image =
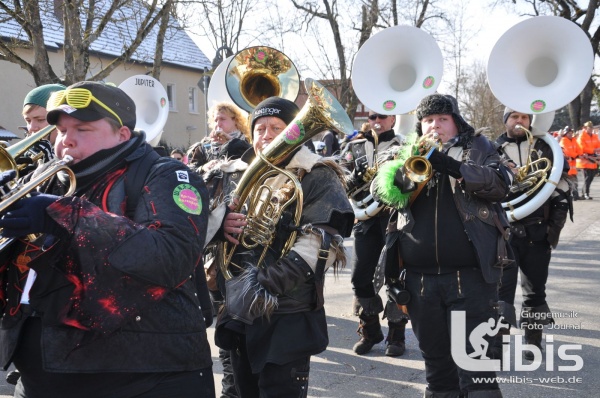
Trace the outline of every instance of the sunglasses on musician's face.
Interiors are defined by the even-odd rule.
[[[90,90],[83,88],[73,88],[54,92],[50,97],[48,102],[49,108],[48,110],[52,110],[65,103],[74,108],[79,109],[84,109],[88,107],[92,101],[94,102],[112,115],[117,119],[122,127],[123,123],[120,117],[110,108],[98,99],[94,97]]]
[[[376,120],[378,118],[382,120],[383,120],[387,119],[388,115],[373,114],[368,116],[368,119],[372,121]]]

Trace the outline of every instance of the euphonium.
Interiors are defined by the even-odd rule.
[[[6,148],[0,147],[0,172],[14,170],[18,173],[16,179],[8,184],[9,192],[2,192],[0,199],[0,214],[6,211],[10,206],[30,193],[46,181],[53,177],[60,172],[65,172],[69,175],[70,184],[69,189],[65,196],[73,195],[75,188],[75,175],[68,165],[73,159],[69,156],[61,160],[56,159],[51,162],[45,170],[25,183],[17,181],[19,168],[16,162],[15,158],[23,154],[36,143],[41,140],[46,138],[55,128],[55,126],[49,126]],[[0,238],[0,251],[12,242],[13,238]]]
[[[302,190],[299,180],[291,173],[276,166],[307,141],[322,131],[332,129],[349,135],[353,129],[352,123],[339,103],[321,84],[309,78],[305,80],[306,89],[309,97],[307,102],[296,117],[250,164],[242,176],[236,189],[232,194],[232,198],[238,200],[234,212],[239,212],[247,205],[246,226],[238,238],[241,245],[248,249],[252,249],[258,246],[262,247],[262,253],[256,265],[260,267],[268,249],[274,240],[276,227],[284,210],[296,203],[293,219],[295,225],[299,224],[302,211]],[[229,270],[232,258],[237,246],[225,242],[223,247],[224,259],[220,266],[226,279],[232,279],[232,274]],[[283,174],[287,182],[284,189],[274,191],[267,180]],[[294,244],[297,232],[293,231],[285,244],[279,256],[284,256]]]

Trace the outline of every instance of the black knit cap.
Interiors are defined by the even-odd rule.
[[[457,127],[459,134],[472,134],[474,130],[462,117],[458,108],[458,104],[455,98],[451,95],[433,94],[422,99],[416,110],[416,116],[418,120],[416,127],[418,135],[422,135],[421,124],[422,119],[427,116],[437,114],[451,114]]]
[[[298,107],[294,102],[278,97],[271,97],[264,100],[257,105],[251,115],[251,130],[253,133],[256,120],[262,117],[269,116],[274,116],[280,119],[288,125],[294,120],[299,111]]]
[[[136,123],[136,107],[134,101],[121,89],[113,85],[90,81],[82,81],[74,84],[68,87],[65,91],[76,88],[81,88],[89,90],[95,98],[100,101],[120,117],[123,125],[133,131]],[[87,107],[79,109],[74,108],[65,103],[63,103],[52,109],[49,100],[48,107],[48,112],[46,118],[48,122],[53,125],[57,123],[60,114],[66,114],[79,120],[84,121],[95,121],[107,117],[119,122],[115,115],[105,109],[94,101],[91,101]]]

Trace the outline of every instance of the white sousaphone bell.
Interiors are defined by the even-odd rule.
[[[131,97],[136,106],[136,124],[135,129],[144,131],[146,135],[146,141],[152,146],[157,146],[159,142],[169,114],[169,107],[167,93],[160,81],[148,75],[134,75],[123,81],[118,87]]]
[[[300,86],[300,77],[297,69],[292,61],[283,53],[275,49],[265,46],[257,46],[247,48],[227,58],[215,69],[208,88],[207,99],[209,108],[220,102],[232,102],[244,111],[250,113],[264,99],[275,96],[294,101],[298,95]]]
[[[487,67],[487,76],[490,89],[498,100],[507,107],[519,112],[533,115],[532,133],[542,139],[551,147],[553,154],[553,164],[547,181],[531,200],[522,205],[517,206],[534,192],[526,192],[514,200],[502,204],[510,221],[521,220],[538,208],[548,199],[558,183],[563,169],[564,155],[557,141],[547,132],[552,123],[554,111],[566,105],[581,93],[591,76],[594,58],[593,51],[588,37],[578,25],[564,18],[552,16],[541,16],[531,18],[517,24],[504,33],[494,46],[489,57]]]
[[[374,112],[387,115],[397,115],[395,130],[397,134],[406,135],[414,130],[416,118],[414,111],[422,99],[428,95],[434,94],[441,81],[443,70],[443,58],[442,53],[435,39],[422,29],[410,26],[393,26],[378,32],[363,44],[356,55],[352,71],[352,86],[359,100]],[[374,217],[384,206],[373,200],[369,194],[364,200],[356,201],[350,197],[356,219],[362,220]]]

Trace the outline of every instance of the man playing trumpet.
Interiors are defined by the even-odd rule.
[[[410,296],[407,306],[413,329],[425,362],[427,385],[425,397],[457,398],[461,396],[494,398],[502,396],[496,382],[476,383],[473,379],[479,377],[494,380],[494,372],[465,370],[458,365],[451,354],[451,316],[453,312],[466,312],[466,325],[452,325],[464,329],[467,355],[477,351],[468,338],[478,325],[487,323],[497,315],[493,304],[497,299],[496,290],[504,264],[505,254],[498,251],[507,225],[494,225],[499,212],[493,203],[502,200],[508,191],[508,172],[502,164],[493,144],[484,136],[476,134],[460,115],[456,101],[452,96],[434,94],[422,99],[416,110],[416,133],[423,138],[419,142],[433,141],[437,138],[442,144],[442,149],[421,148],[430,152],[429,161],[433,170],[431,177],[409,204],[407,197],[396,203],[390,203],[389,198],[411,195],[418,188],[407,176],[402,157],[384,165],[375,178],[375,194],[380,200],[398,210],[392,217],[386,242],[385,271],[389,291],[401,292],[404,288]]]

